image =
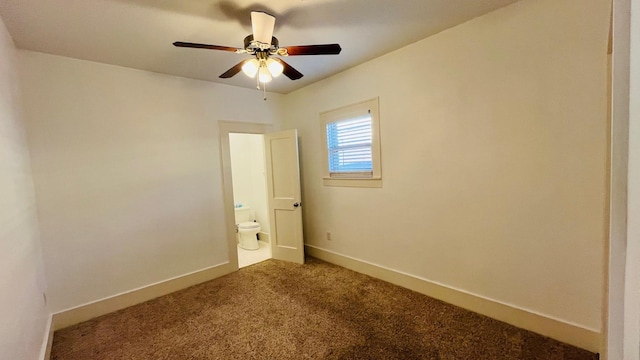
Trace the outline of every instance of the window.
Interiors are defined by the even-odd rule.
[[[368,101],[325,112],[320,115],[323,139],[324,184],[334,186],[381,187],[378,99]]]
[[[343,120],[326,124],[328,159],[329,172],[331,177],[337,177],[345,175],[349,177],[371,177],[373,168],[371,147],[372,137],[371,114]]]

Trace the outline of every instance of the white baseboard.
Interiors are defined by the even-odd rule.
[[[227,262],[163,281],[102,299],[68,309],[57,312],[52,315],[52,327],[54,331],[86,321],[99,316],[103,315],[140,303],[204,282],[226,275],[237,270],[231,263]]]
[[[309,245],[305,245],[307,254],[322,260],[392,283],[463,308],[504,322],[595,353],[600,353],[601,336],[599,332],[560,320],[460,290],[435,283],[431,281],[361,260]]]
[[[50,360],[51,346],[52,348],[54,330],[52,324],[53,320],[53,316],[49,315],[43,336],[43,340],[39,357],[40,360]]]

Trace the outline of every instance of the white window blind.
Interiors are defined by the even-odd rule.
[[[350,177],[371,177],[373,172],[372,153],[372,120],[370,112],[366,115],[342,120],[326,124],[328,158],[329,172],[331,177],[340,177],[346,175]]]

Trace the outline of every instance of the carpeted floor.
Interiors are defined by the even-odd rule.
[[[244,268],[233,274],[217,279],[58,331],[54,335],[52,360],[128,359],[464,359],[545,359],[598,359],[596,355],[441,302],[417,293],[309,257],[307,264],[299,265],[270,260]]]

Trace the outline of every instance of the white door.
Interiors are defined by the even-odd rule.
[[[264,135],[269,209],[270,225],[270,240],[273,258],[304,264],[304,248],[302,224],[302,210],[300,184],[298,152],[297,131],[295,129]]]

